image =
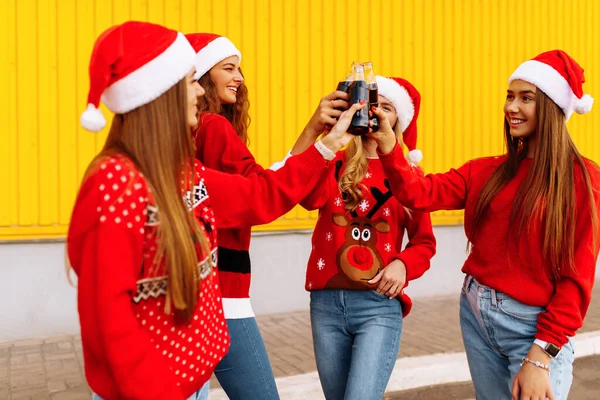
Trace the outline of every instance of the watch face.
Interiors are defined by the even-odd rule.
[[[548,343],[545,350],[550,356],[555,357],[557,356],[560,351],[560,348],[557,346],[551,343]]]

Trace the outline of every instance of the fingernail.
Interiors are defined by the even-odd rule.
[[[362,105],[366,104],[366,101],[364,100],[360,102],[360,105]]]
[[[376,111],[376,107],[374,106],[372,106],[371,109],[372,111]]]

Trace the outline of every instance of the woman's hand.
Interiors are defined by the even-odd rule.
[[[390,263],[387,267],[382,270],[372,279],[367,282],[370,284],[379,284],[375,290],[377,293],[384,294],[392,299],[398,295],[406,284],[406,265],[400,260],[396,259]]]
[[[552,393],[549,372],[528,362],[524,362],[514,380],[512,390],[512,396],[513,400],[545,400],[548,398],[554,400],[555,398]],[[549,366],[551,358],[538,346],[534,344],[528,353],[527,358],[534,361],[538,361]]]
[[[347,131],[351,123],[353,117],[356,112],[366,106],[366,102],[364,100],[363,102],[354,104],[347,110],[342,113],[341,114],[336,124],[332,127],[330,132],[320,140],[321,142],[334,153],[335,153],[348,144],[355,136],[351,134],[347,133]]]
[[[379,130],[376,132],[372,132],[370,129],[368,136],[374,139],[378,143],[378,147],[379,151],[383,154],[387,154],[391,152],[394,148],[396,144],[397,140],[395,133],[390,125],[389,121],[387,117],[384,112],[380,108],[372,107],[371,112],[378,118],[379,124]]]
[[[315,142],[320,135],[329,131],[332,126],[336,124],[343,111],[348,108],[348,101],[349,96],[345,92],[335,91],[330,94],[322,98],[316,110],[308,123],[305,127],[291,150],[292,155],[300,154]]]
[[[348,101],[349,97],[347,93],[340,91],[335,91],[321,99],[320,103],[304,130],[308,134],[312,135],[315,139],[324,132],[329,131],[337,122],[343,111],[348,109]]]

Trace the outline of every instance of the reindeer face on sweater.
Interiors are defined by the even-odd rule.
[[[348,218],[347,214],[339,213],[333,215],[333,222],[337,225],[346,228],[345,234],[346,242],[338,251],[337,256],[338,260],[338,264],[344,274],[353,281],[365,282],[371,279],[384,267],[382,258],[376,248],[377,239],[378,233],[385,233],[389,232],[390,228],[389,224],[383,219],[372,220],[368,217],[358,217],[355,212],[350,212],[352,218]]]

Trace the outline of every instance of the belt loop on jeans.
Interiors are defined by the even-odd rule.
[[[496,309],[498,301],[497,296],[497,294],[495,290],[496,289],[490,288],[491,300],[491,306]]]
[[[468,293],[470,285],[474,279],[472,275],[468,275],[465,279],[463,286],[463,291],[465,294]]]

